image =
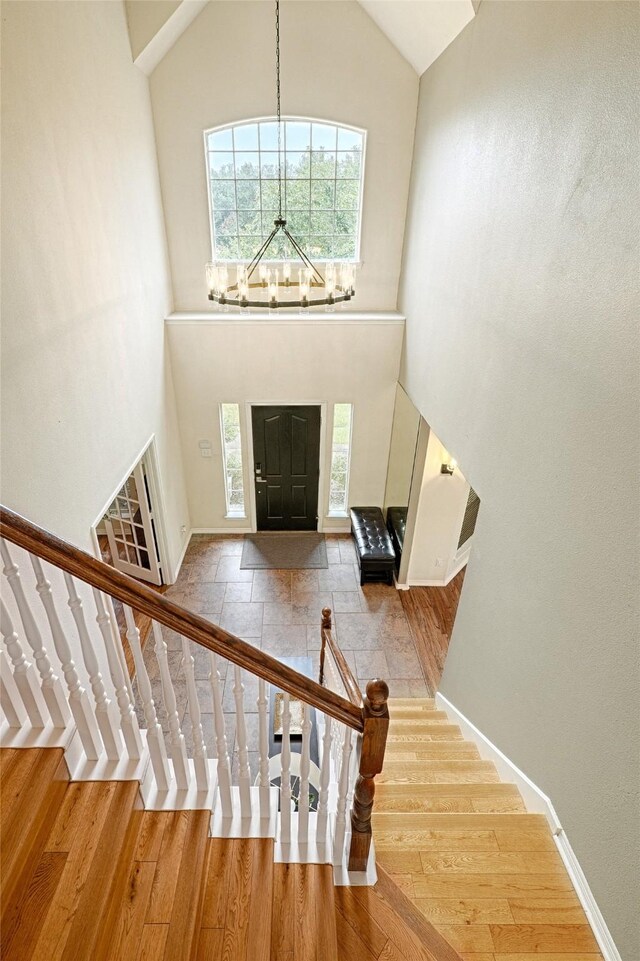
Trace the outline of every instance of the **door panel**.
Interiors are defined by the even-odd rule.
[[[270,407],[254,406],[252,410],[253,446],[258,530],[317,530],[320,424],[320,407]]]

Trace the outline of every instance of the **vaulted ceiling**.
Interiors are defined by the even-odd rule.
[[[474,3],[470,0],[358,0],[361,6],[401,54],[413,67],[419,76],[428,68],[474,16]],[[145,74],[150,74],[208,2],[217,2],[217,0],[125,0],[133,60]]]

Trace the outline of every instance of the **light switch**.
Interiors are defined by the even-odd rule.
[[[202,448],[200,449],[201,457],[206,458],[211,458],[212,456],[212,452],[210,448]]]

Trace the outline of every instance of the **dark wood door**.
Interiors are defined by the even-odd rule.
[[[253,447],[258,530],[317,530],[320,424],[320,407],[277,407],[253,406],[252,411]]]

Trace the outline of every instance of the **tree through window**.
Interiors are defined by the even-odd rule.
[[[282,120],[282,140],[280,158],[282,173],[282,207],[290,231],[311,260],[357,260],[359,256],[361,199],[362,192],[365,134],[358,129],[302,119]],[[213,253],[213,259],[220,261],[250,261],[271,231],[278,212],[279,193],[278,170],[278,131],[275,119],[237,124],[205,132]],[[284,234],[279,234],[271,245],[269,256],[275,260],[295,259]]]

